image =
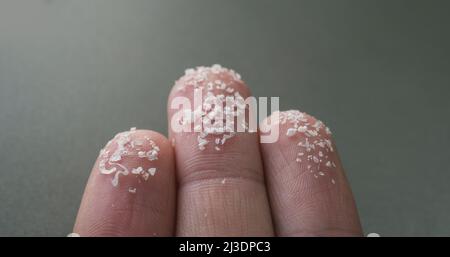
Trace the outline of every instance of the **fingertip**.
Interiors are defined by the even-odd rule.
[[[280,133],[280,137],[279,138],[281,142],[286,142],[293,141],[289,139],[291,139],[300,137],[313,138],[331,139],[332,133],[329,127],[325,125],[325,123],[311,115],[307,113],[297,110],[293,110],[282,111],[278,111],[271,114],[271,115],[264,119],[260,126],[261,126],[262,133],[268,133],[266,132],[272,130],[278,126]]]
[[[315,179],[323,178],[327,178],[332,184],[336,183],[336,173],[339,163],[339,159],[336,152],[336,148],[331,138],[332,134],[330,129],[320,120],[309,114],[296,110],[290,110],[279,112],[269,117],[270,123],[264,121],[265,130],[269,129],[273,130],[274,128],[278,129],[279,138],[273,145],[269,144],[262,144],[262,149],[266,151],[272,151],[275,149],[283,153],[285,166],[297,164],[302,171],[308,171]],[[264,136],[263,132],[260,136]]]
[[[193,132],[196,132],[208,126],[211,128],[221,126],[217,124],[208,124],[208,121],[223,119],[226,122],[231,121],[217,130],[224,129],[226,133],[233,129],[232,134],[239,128],[245,128],[245,122],[235,123],[236,119],[240,113],[245,112],[248,108],[245,101],[251,95],[249,87],[244,83],[239,74],[235,71],[216,64],[209,67],[201,66],[186,70],[184,75],[177,80],[170,93],[167,106],[168,120],[169,136],[171,144],[174,145],[176,141],[189,141],[189,139],[177,137]],[[241,112],[232,110],[228,112],[225,108],[229,101],[231,101],[231,105],[243,104],[238,107],[242,109]],[[202,146],[207,140],[203,137],[197,142],[202,151]],[[220,142],[231,141],[229,135],[227,135],[220,139]],[[222,149],[221,144],[212,147],[218,151]],[[210,135],[215,133],[205,132]],[[220,134],[226,134],[222,132],[217,132]]]
[[[156,175],[159,171],[166,170],[166,172],[173,172],[172,166],[173,158],[173,151],[167,138],[159,133],[151,130],[139,130],[132,128],[128,131],[120,132],[111,140],[107,144],[101,151],[95,168],[99,170],[99,174],[110,179],[112,186],[120,190],[126,189],[120,184],[121,180],[131,188],[143,187],[139,184],[144,184],[152,177],[159,178]]]
[[[200,66],[193,68],[186,69],[184,74],[176,81],[170,92],[169,99],[174,96],[181,95],[188,95],[196,89],[215,90],[225,90],[225,93],[231,94],[237,92],[244,96],[250,96],[251,93],[249,88],[242,79],[240,74],[232,69],[226,68],[218,64],[215,64],[211,66]]]
[[[175,84],[170,94],[168,104],[169,130],[170,138],[176,140],[175,150],[179,190],[177,234],[182,236],[189,235],[219,235],[223,236],[238,235],[272,235],[273,233],[268,202],[265,192],[265,186],[257,133],[249,133],[246,129],[247,123],[243,114],[248,110],[245,100],[251,92],[236,72],[218,65],[214,65],[210,67],[200,67],[186,70],[185,74]],[[223,207],[230,204],[236,207],[223,209]],[[206,220],[204,214],[208,216]]]
[[[172,234],[174,229],[175,199],[175,177],[173,153],[169,141],[162,134],[149,130],[139,130],[132,128],[128,131],[118,133],[102,150],[93,168],[83,197],[74,231],[84,236],[107,235],[158,235],[163,236]]]
[[[278,129],[279,137],[277,141],[271,144],[261,144],[262,154],[270,197],[277,200],[272,201],[272,209],[278,235],[359,235],[361,231],[357,212],[350,188],[346,180],[342,166],[332,138],[330,129],[320,120],[308,114],[295,110],[276,113],[268,118],[265,123],[266,129]],[[289,194],[291,197],[282,197]]]
[[[159,147],[160,151],[159,156],[164,159],[168,158],[172,158],[173,153],[173,149],[171,141],[164,135],[158,132],[151,130],[139,129],[135,131],[135,136],[137,139],[144,140],[151,140]]]

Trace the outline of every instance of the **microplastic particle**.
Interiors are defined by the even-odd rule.
[[[154,176],[156,172],[156,168],[150,168],[149,167],[148,172],[151,176]]]
[[[295,135],[296,131],[296,129],[290,128],[287,130],[286,136],[287,135],[289,137],[293,137],[291,136]]]

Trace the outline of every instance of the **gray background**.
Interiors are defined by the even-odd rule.
[[[218,63],[239,71],[257,96],[280,96],[281,109],[297,108],[310,113],[325,121],[333,130],[356,198],[365,232],[377,232],[383,236],[450,235],[450,176],[449,161],[450,68],[449,1],[210,1],[168,1],[111,1],[1,0],[0,9],[0,235],[27,236],[64,236],[70,232],[87,178],[98,151],[111,136],[130,127],[149,128],[165,133],[167,127],[165,113],[166,98],[173,83],[188,67]]]

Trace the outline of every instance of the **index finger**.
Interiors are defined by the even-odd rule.
[[[93,168],[88,182],[85,191],[75,224],[74,232],[82,236],[172,236],[174,232],[175,210],[175,184],[174,161],[171,145],[165,137],[153,131],[131,129],[133,130],[120,133],[109,142],[101,152]]]

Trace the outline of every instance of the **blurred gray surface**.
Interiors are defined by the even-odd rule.
[[[239,71],[256,96],[280,96],[281,109],[300,109],[319,117],[332,128],[356,198],[365,232],[377,232],[383,236],[402,235],[409,236],[450,235],[450,170],[449,165],[450,97],[450,5],[448,1],[207,1],[167,1],[110,1],[5,0],[0,2],[0,236],[65,236],[71,231],[86,180],[99,149],[116,133],[133,127],[148,128],[165,133],[167,128],[165,113],[166,98],[173,83],[188,67],[218,63]]]

